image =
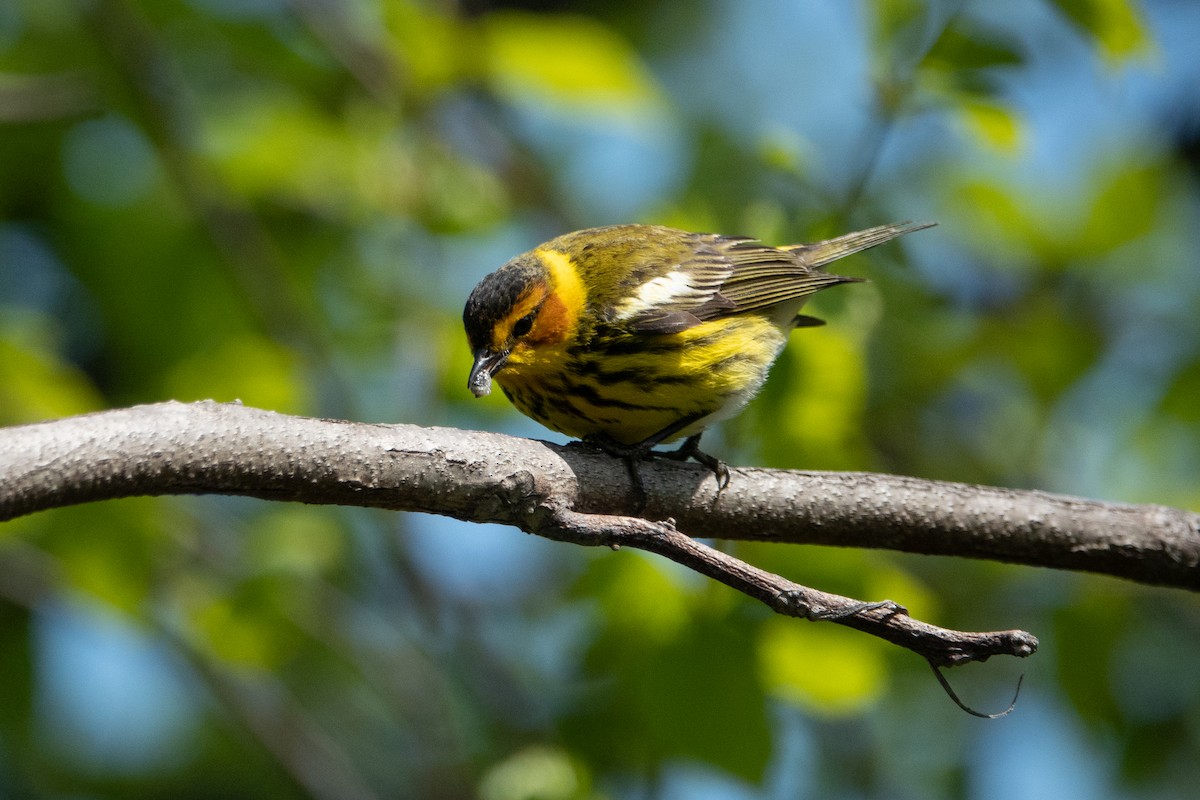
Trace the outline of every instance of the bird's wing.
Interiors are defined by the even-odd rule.
[[[766,246],[755,240],[706,234],[695,234],[677,263],[653,278],[631,289],[625,299],[614,308],[615,318],[631,329],[647,333],[677,333],[711,319],[764,309],[787,303],[794,303],[828,286],[857,279],[830,275],[805,266],[791,252]]]
[[[781,305],[791,305],[827,287],[840,283],[861,281],[862,279],[829,274],[805,264],[789,250],[767,247],[753,240],[743,240],[726,243],[727,257],[734,267],[720,288],[720,293],[734,303],[733,313],[757,311]]]
[[[935,226],[934,222],[919,223],[905,222],[882,225],[858,231],[815,243],[788,245],[781,249],[793,254],[801,265],[814,269],[818,269],[834,261],[887,242],[905,234]]]

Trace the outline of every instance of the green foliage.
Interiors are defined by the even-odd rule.
[[[581,697],[579,706],[565,720],[564,734],[579,749],[603,748],[611,767],[636,772],[652,769],[667,760],[697,759],[749,778],[760,776],[770,751],[762,690],[754,679],[753,626],[741,614],[726,590],[709,586],[674,567],[634,553],[619,559],[593,560],[577,591],[598,601],[599,625],[586,659],[595,674],[625,676]],[[721,734],[731,727],[739,733],[733,743]]]
[[[0,422],[18,424],[164,398],[233,400],[293,413],[546,434],[495,396],[476,402],[468,394],[460,305],[476,279],[511,256],[572,227],[638,220],[794,243],[907,217],[941,224],[836,267],[871,281],[822,294],[809,310],[830,324],[796,333],[757,401],[705,439],[710,450],[736,464],[889,471],[1200,508],[1200,354],[1194,61],[1163,30],[1198,17],[1183,4],[1061,0],[1015,6],[930,0],[788,3],[672,0],[575,4],[569,13],[407,0],[338,3],[206,0],[11,0],[0,4]],[[1193,790],[1200,700],[1195,687],[1194,604],[1187,597],[1084,576],[834,549],[738,543],[737,555],[795,580],[864,599],[892,598],[929,621],[968,628],[1024,627],[1044,638],[1015,715],[987,727],[952,708],[918,660],[849,630],[776,617],[730,590],[638,553],[586,553],[510,532],[353,509],[294,507],[226,498],[157,498],[83,506],[12,521],[0,531],[0,796],[461,797],[561,800],[688,796],[698,773],[712,795],[863,797],[959,797],[1007,791],[1017,735],[1073,768],[1112,782],[1108,796],[1181,796]],[[1017,669],[991,664],[949,677],[980,708],[1006,704]],[[86,663],[61,643],[70,616],[100,641]],[[125,632],[115,638],[75,608],[99,609]]]
[[[540,15],[516,12],[499,12],[487,16],[483,26],[487,75],[498,93],[513,103],[542,102],[562,106],[571,112],[597,114],[636,113],[656,99],[657,91],[653,80],[629,44],[602,22],[588,17],[559,15]]]
[[[64,362],[54,350],[21,341],[27,336],[21,331],[10,331],[0,343],[0,407],[5,422],[12,424],[73,415],[101,408],[100,397],[85,375],[73,365]]]
[[[1136,3],[1125,0],[1052,0],[1054,6],[1073,23],[1093,38],[1101,55],[1111,63],[1118,63],[1131,57],[1143,55],[1152,49],[1152,38],[1145,26]]]
[[[816,714],[845,715],[861,711],[873,704],[887,688],[887,666],[882,652],[883,646],[846,630],[832,627],[816,627],[806,631],[787,619],[780,618],[769,621],[760,635],[758,646],[759,669],[764,683],[770,693],[787,702],[793,702]]]

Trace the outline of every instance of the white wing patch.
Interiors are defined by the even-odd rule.
[[[693,285],[687,273],[676,270],[650,280],[642,284],[633,296],[629,297],[617,304],[615,314],[616,319],[628,319],[637,317],[651,310],[679,304],[684,301],[698,305],[706,301],[711,295],[713,291],[699,288]]]

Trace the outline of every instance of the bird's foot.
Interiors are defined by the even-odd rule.
[[[674,451],[660,452],[653,454],[669,459],[683,461],[693,459],[712,472],[717,482],[718,494],[728,486],[731,476],[728,466],[721,460],[699,449],[698,445],[701,434],[696,434],[687,438],[681,446]]]

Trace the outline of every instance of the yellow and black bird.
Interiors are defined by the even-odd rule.
[[[684,446],[666,455],[699,460],[716,474],[721,488],[729,481],[725,465],[697,449],[703,429],[735,414],[757,394],[793,328],[823,324],[798,312],[809,297],[828,286],[862,280],[827,273],[822,268],[836,260],[933,224],[908,222],[875,227],[817,243],[770,247],[752,239],[688,232],[666,227],[630,223],[567,233],[513,259],[483,279],[471,293],[464,310],[464,324],[474,360],[467,386],[477,397],[489,394],[493,378],[518,410],[551,429],[590,442],[626,460],[640,503],[642,491],[636,463],[657,445],[685,437]]]

